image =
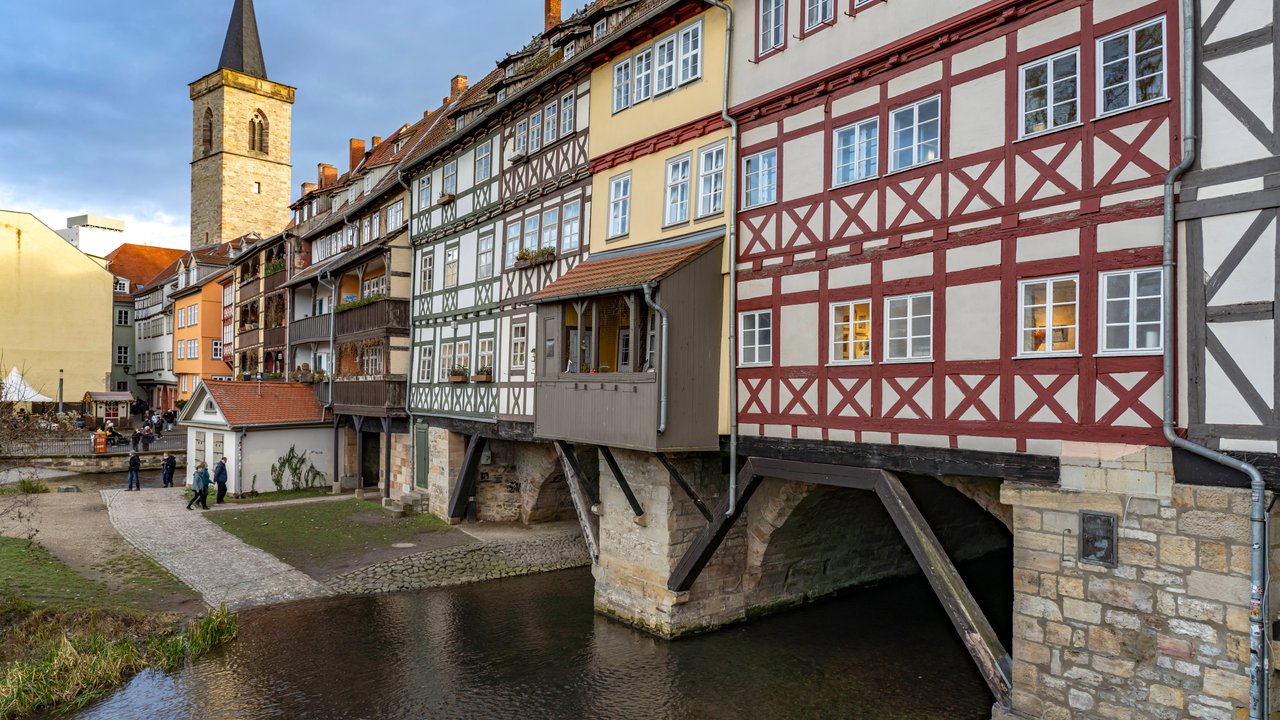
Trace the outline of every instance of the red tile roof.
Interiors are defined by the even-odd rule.
[[[228,422],[232,426],[278,425],[328,421],[331,417],[319,402],[309,384],[276,381],[272,382],[205,380],[204,385]]]
[[[161,271],[186,253],[182,250],[125,243],[106,255],[105,259],[109,262],[108,269],[115,276],[127,279],[130,284],[130,293],[115,293],[115,300],[126,302],[132,300],[131,293],[140,286],[153,278]]]
[[[595,294],[635,287],[662,279],[682,266],[720,243],[719,237],[699,243],[634,253],[583,262],[530,297],[530,302],[545,302],[556,299]]]

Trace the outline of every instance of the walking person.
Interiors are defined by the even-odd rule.
[[[135,490],[140,490],[140,458],[136,451],[130,453],[128,464],[128,484],[127,491]]]
[[[213,474],[213,480],[217,485],[216,504],[222,504],[227,491],[227,479],[226,458],[222,457],[216,465]]]
[[[151,443],[154,441],[155,437],[152,427],[148,424],[143,428],[141,440],[143,451],[149,451]]]
[[[193,474],[192,488],[194,493],[191,499],[187,504],[186,509],[191,510],[193,504],[198,502],[203,510],[208,510],[207,503],[208,490],[210,482],[209,474],[206,462],[202,461],[198,464],[196,471]]]
[[[176,458],[166,451],[163,456],[162,465],[162,483],[163,487],[173,487],[173,479],[176,467]]]
[[[131,439],[132,451],[136,453],[139,449],[139,445],[142,435],[139,429],[135,428],[134,429],[131,435]]]

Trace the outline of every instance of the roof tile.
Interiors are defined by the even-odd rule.
[[[290,424],[327,421],[330,417],[315,395],[311,385],[300,383],[205,380],[204,385],[231,426]]]

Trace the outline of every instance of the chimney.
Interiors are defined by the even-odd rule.
[[[303,197],[319,188],[316,183],[304,182],[301,185],[301,194]]]
[[[549,31],[561,22],[561,0],[545,0],[545,23],[544,30]]]
[[[349,142],[349,158],[350,164],[349,171],[354,172],[365,154],[365,143],[363,139],[351,138]]]
[[[336,183],[338,176],[336,167],[330,164],[324,163],[318,163],[318,182],[321,189],[329,187]]]
[[[450,86],[450,94],[447,101],[456,100],[468,87],[467,77],[463,75],[456,75],[451,79]]]
[[[372,147],[377,148],[382,142],[383,138],[379,136],[372,136]]]

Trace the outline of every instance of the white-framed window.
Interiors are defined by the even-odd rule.
[[[813,30],[822,25],[833,21],[834,17],[834,0],[805,0],[805,30]]]
[[[1077,329],[1078,279],[1075,275],[1027,280],[1019,282],[1019,327],[1020,335],[1019,356],[1029,356],[1062,353],[1073,353],[1077,351]]]
[[[649,48],[635,55],[633,60],[634,74],[634,81],[633,102],[638,103],[647,99],[652,95],[653,85],[653,50]]]
[[[527,324],[517,324],[512,326],[511,356],[510,361],[512,369],[522,369],[526,366],[527,348]]]
[[[419,265],[419,293],[424,294],[432,292],[433,288],[434,253],[432,247],[425,247],[420,250]]]
[[[456,159],[445,165],[443,173],[442,190],[442,194],[456,194],[457,190],[457,174],[458,164]]]
[[[940,96],[935,96],[894,110],[890,114],[890,146],[891,170],[895,171],[940,159]]]
[[[1022,66],[1019,71],[1021,114],[1022,121],[1020,133],[1023,137],[1079,123],[1079,48],[1072,49]]]
[[[686,154],[667,161],[664,212],[664,225],[671,225],[686,222],[689,217],[689,203],[691,164],[692,160],[690,155]]]
[[[929,360],[932,356],[932,292],[886,298],[886,360]]]
[[[530,153],[538,151],[542,146],[542,115],[540,111],[532,114],[529,119],[529,131],[528,148]]]
[[[754,365],[769,365],[772,361],[772,316],[770,310],[760,310],[739,313],[739,365],[745,366]]]
[[[506,223],[505,240],[506,247],[505,250],[506,266],[511,267],[516,262],[518,253],[520,249],[521,225],[519,220],[513,220]]]
[[[445,249],[444,273],[443,288],[449,288],[456,287],[459,279],[459,272],[460,250],[459,246],[455,245]]]
[[[419,209],[424,209],[430,207],[434,204],[435,199],[432,195],[432,173],[428,173],[418,180],[418,203]]]
[[[187,308],[187,326],[194,326],[198,324],[199,307],[196,303]]]
[[[118,293],[128,293],[130,285],[127,279],[116,277],[113,283],[113,292]]]
[[[515,138],[515,153],[519,155],[527,152],[528,120],[522,120],[517,123]]]
[[[563,53],[563,61],[567,62],[573,58],[576,54],[576,42],[570,42],[569,44],[565,45]]]
[[[199,359],[198,340],[193,339],[187,341],[187,360],[194,360]]]
[[[477,278],[482,279],[492,277],[494,270],[494,235],[491,230],[481,234],[478,238]]]
[[[184,393],[188,392],[189,388],[188,384],[189,376],[185,375],[181,376],[181,391]],[[202,438],[203,434],[197,433],[197,438]],[[112,406],[108,406],[109,408]]]
[[[630,196],[631,192],[631,176],[629,172],[614,178],[610,181],[608,237],[618,237],[629,233]]]
[[[127,345],[116,346],[115,364],[120,365],[125,365],[130,363],[130,347]]]
[[[453,343],[441,343],[439,382],[447,382],[448,376],[454,365],[454,348]]]
[[[1100,348],[1102,353],[1159,353],[1163,348],[1163,270],[1158,268],[1101,273],[1100,282],[1100,331],[1101,335]]]
[[[1166,95],[1165,51],[1165,21],[1161,18],[1126,29],[1098,40],[1098,82],[1099,114],[1114,112],[1165,99]]]
[[[432,376],[434,353],[434,346],[430,345],[419,346],[417,377],[418,382],[427,383],[432,382]]]
[[[454,343],[454,366],[464,368],[469,372],[474,369],[471,363],[471,340],[459,340]]]
[[[371,229],[371,218],[366,217],[361,224],[361,233],[360,240],[361,246],[372,240],[373,236]]]
[[[601,19],[594,24],[593,29],[593,40],[597,40],[603,37],[607,32],[607,19]]]
[[[476,147],[475,154],[474,169],[475,181],[478,182],[489,179],[492,172],[492,140],[488,140]]]
[[[381,214],[376,212],[372,217],[372,234],[371,238],[375,239],[381,236]]]
[[[830,361],[834,363],[855,362],[869,362],[871,358],[871,300],[858,300],[847,302],[839,302],[831,304],[831,346]]]
[[[701,77],[702,69],[702,23],[700,20],[679,31],[679,84],[685,84]]]
[[[177,359],[186,359],[185,354],[185,349],[186,345],[185,341],[180,340],[176,342]]]
[[[377,376],[383,374],[384,358],[384,347],[380,344],[361,347],[359,353],[359,360],[363,376]]]
[[[560,134],[562,137],[567,136],[576,131],[575,120],[575,98],[573,93],[569,93],[562,97],[561,102],[560,120],[561,124]]]
[[[654,58],[654,73],[653,94],[657,95],[672,90],[676,84],[676,37],[672,35],[659,40],[653,46]]]
[[[387,207],[387,226],[390,231],[398,228],[404,224],[404,201],[400,200]]]
[[[480,338],[477,342],[477,352],[476,365],[473,371],[478,372],[487,369],[488,372],[492,373],[494,369],[494,342],[493,338]]]
[[[744,158],[743,163],[744,186],[743,191],[743,207],[748,208],[773,203],[776,199],[777,153],[775,148]]]
[[[542,218],[542,231],[540,248],[548,248],[553,250],[557,247],[558,235],[560,228],[560,213],[559,208],[552,208],[544,211]]]
[[[785,40],[785,26],[786,0],[760,0],[759,9],[758,27],[759,31],[759,54],[764,54],[781,47]]]
[[[834,131],[834,171],[833,185],[843,185],[874,177],[878,174],[879,117],[872,117]]]
[[[617,113],[631,106],[632,88],[632,69],[631,60],[627,59],[615,64],[613,71],[613,112]]]
[[[566,251],[577,249],[580,241],[581,219],[581,202],[576,200],[565,204],[561,238],[561,248]]]
[[[116,314],[116,325],[121,326],[125,326],[130,324],[130,311],[127,309],[117,309]]]
[[[559,106],[557,101],[553,101],[545,107],[543,111],[544,133],[544,143],[549,144],[556,140],[559,126],[558,117],[558,110]]]
[[[522,248],[530,252],[536,251],[538,247],[540,222],[540,216],[536,213],[525,218],[524,223],[524,231],[522,243]]]
[[[699,154],[698,209],[697,213],[699,217],[716,214],[723,210],[724,172],[726,157],[726,146],[722,143],[700,150]]]
[[[176,320],[176,327],[180,329],[185,327],[185,313],[183,309],[179,309],[174,313]]]
[[[215,360],[222,360],[222,351],[223,341],[220,339],[213,339],[211,342],[211,353],[210,357]]]

